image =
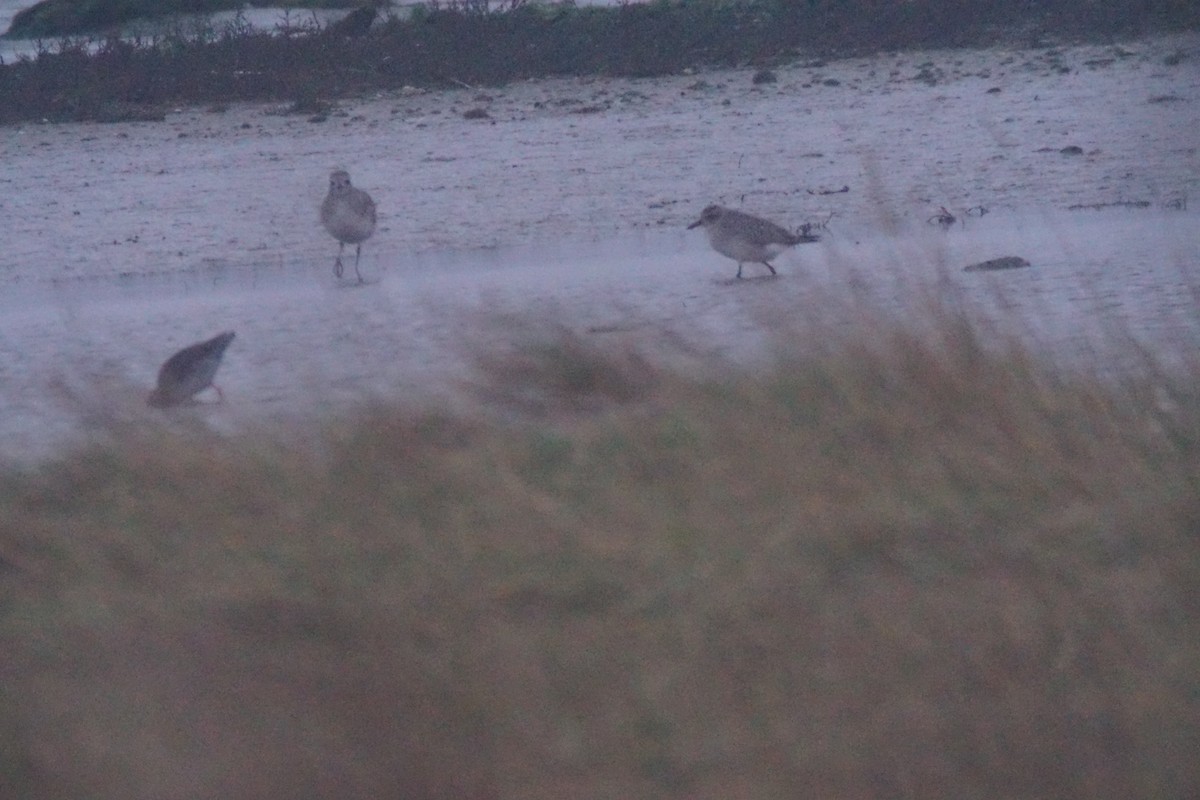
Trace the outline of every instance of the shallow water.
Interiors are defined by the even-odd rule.
[[[182,109],[160,123],[29,125],[0,129],[0,213],[8,234],[0,260],[0,454],[24,460],[51,452],[63,441],[111,423],[149,418],[142,402],[160,363],[178,348],[227,328],[239,332],[218,377],[229,402],[174,413],[227,431],[253,420],[299,418],[378,396],[424,402],[457,397],[472,349],[514,333],[494,320],[504,314],[557,321],[584,335],[743,360],[761,355],[771,326],[823,313],[831,325],[873,325],[871,313],[920,314],[917,298],[932,293],[960,302],[981,319],[1059,353],[1095,355],[1112,340],[1133,335],[1167,356],[1200,342],[1196,291],[1200,284],[1199,192],[1200,36],[1180,36],[1111,46],[1029,51],[932,52],[784,67],[776,84],[753,86],[747,69],[648,80],[557,80],[435,94],[399,93],[353,102],[322,124],[250,104],[219,113]],[[827,220],[822,243],[802,246],[778,259],[780,279],[733,282],[734,264],[709,250],[702,232],[684,228],[711,201],[743,208],[791,226]],[[315,221],[330,168],[345,167],[380,206],[380,229],[364,247],[365,288],[339,285],[329,272],[336,247]],[[1032,267],[1000,273],[962,273],[969,263],[1007,255],[1024,256]],[[927,222],[944,205],[960,219],[948,229]],[[486,108],[489,120],[463,119],[470,108]]]
[[[245,26],[260,30],[273,31],[320,28],[345,16],[351,9],[307,9],[255,8],[249,6],[241,10],[199,15],[176,15],[166,18],[135,21],[121,27],[121,37],[148,36],[152,37],[177,32],[196,34],[203,32],[219,32],[232,25]],[[19,58],[34,58],[43,47],[52,51],[57,48],[60,37],[50,37],[41,41],[29,39],[0,38],[0,57],[7,63]],[[16,14],[36,4],[27,0],[0,0],[0,35],[8,31]],[[98,34],[84,34],[74,38],[87,39]]]
[[[355,7],[296,9],[246,6],[241,10],[191,15],[173,15],[158,19],[138,20],[121,27],[122,37],[147,36],[151,37],[171,33],[197,34],[203,32],[220,32],[231,26],[271,32],[306,31],[323,28],[349,14]],[[0,38],[0,58],[7,62],[23,57],[36,57],[40,47],[57,47],[57,37],[52,37],[39,44],[37,40]],[[36,0],[0,0],[0,35],[8,31],[16,14],[36,4]],[[389,15],[404,19],[419,2],[391,2],[379,19],[385,19]],[[618,0],[572,0],[577,5],[612,5]]]

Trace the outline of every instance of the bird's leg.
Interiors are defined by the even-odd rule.
[[[358,279],[358,284],[363,284],[364,281],[359,270],[359,260],[361,253],[361,243],[356,246],[356,256],[355,265],[356,275]]]
[[[771,275],[773,276],[777,275],[775,268],[768,262],[764,260],[762,263],[767,266],[770,271]]]
[[[742,272],[743,264],[739,260],[738,265],[738,270],[736,276],[737,279],[741,279],[743,277]]]
[[[225,400],[223,393],[220,387],[215,384],[212,384],[212,388],[216,391],[218,398],[218,402],[224,404]]]
[[[343,266],[341,258],[344,246],[344,242],[339,242],[339,249],[334,266],[334,273],[336,278],[341,279],[343,272]]]

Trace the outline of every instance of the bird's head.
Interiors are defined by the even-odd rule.
[[[710,205],[702,211],[699,219],[688,226],[689,230],[700,226],[714,223],[721,217],[723,210],[719,205]]]
[[[351,186],[351,181],[348,172],[344,170],[336,170],[330,174],[330,193],[335,194],[340,194],[348,191]]]

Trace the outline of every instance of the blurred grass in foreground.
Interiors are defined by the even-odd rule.
[[[1200,791],[1200,368],[1169,374],[1153,365],[1117,381],[1053,370],[1022,347],[991,346],[948,311],[932,337],[893,327],[833,336],[811,350],[783,335],[775,365],[747,370],[714,366],[702,376],[566,333],[479,360],[487,402],[517,411],[500,417],[376,407],[305,436],[249,435],[234,441],[157,429],[119,431],[123,443],[79,450],[33,473],[10,470],[0,478],[0,781],[0,796],[31,798],[410,798],[1185,797]]]

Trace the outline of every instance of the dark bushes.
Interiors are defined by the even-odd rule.
[[[94,118],[94,108],[115,103],[150,105],[293,99],[299,94],[331,97],[407,85],[498,84],[522,78],[578,74],[649,76],[671,73],[693,66],[768,63],[793,57],[802,51],[829,57],[911,47],[988,45],[1000,40],[1104,38],[1166,29],[1193,28],[1200,24],[1200,9],[1182,0],[1051,0],[1035,3],[1006,0],[860,0],[757,0],[741,3],[718,0],[658,0],[652,3],[599,7],[517,5],[504,13],[484,13],[474,8],[420,9],[408,19],[392,19],[351,41],[332,32],[281,36],[234,26],[219,32],[169,34],[132,44],[111,39],[63,43],[32,58],[0,67],[0,123],[41,118],[60,120]]]

